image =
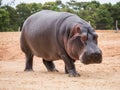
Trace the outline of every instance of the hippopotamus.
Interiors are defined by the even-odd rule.
[[[65,73],[72,77],[77,77],[81,75],[76,71],[76,70],[74,62],[77,60],[78,60],[82,61],[80,62],[86,65],[95,63],[98,64],[102,62],[102,52],[97,43],[98,43],[98,35],[89,23],[82,19],[78,16],[74,14],[66,12],[59,12],[48,10],[43,10],[38,12],[37,12],[26,19],[22,27],[21,35],[20,40],[20,45],[21,49],[24,53],[26,58],[26,63],[24,72],[25,71],[32,71],[33,69],[33,56],[41,57],[42,59],[43,64],[44,64],[48,71],[55,72],[53,71],[58,71],[55,66],[54,61],[57,60],[63,60],[65,64]]]

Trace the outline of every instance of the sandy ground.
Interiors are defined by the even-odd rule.
[[[114,33],[114,31],[96,31],[99,35],[99,47],[102,49],[103,53],[103,62],[100,64],[84,65],[79,61],[75,62],[77,70],[80,74],[82,76],[78,77],[68,77],[68,75],[64,73],[64,64],[62,60],[56,61],[55,62],[56,66],[59,71],[60,72],[53,72],[55,73],[48,72],[42,63],[40,58],[35,57],[34,60],[34,72],[24,72],[25,60],[24,55],[21,51],[19,45],[20,32],[1,32],[0,35],[0,90],[120,90],[120,32],[118,33]]]

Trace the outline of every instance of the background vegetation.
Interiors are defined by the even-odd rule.
[[[61,0],[57,0],[54,2],[47,2],[43,4],[39,3],[29,3],[31,4],[22,3],[18,4],[14,9],[12,6],[8,5],[1,5],[1,1],[3,0],[0,0],[0,31],[17,31],[18,29],[18,27],[22,26],[23,23],[27,17],[36,12],[47,9],[48,10],[61,11],[70,12],[76,14],[83,19],[87,21],[90,21],[92,26],[96,29],[115,29],[115,24],[117,19],[118,21],[118,28],[120,28],[120,2],[117,3],[113,5],[111,3],[101,4],[97,1],[85,2],[77,2],[74,0],[70,0],[70,2],[66,2],[64,5]]]

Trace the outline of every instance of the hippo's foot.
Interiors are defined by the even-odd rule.
[[[48,72],[60,72],[55,68],[53,69],[48,69]]]
[[[69,70],[69,77],[80,77],[80,74],[73,70]]]
[[[53,61],[50,61],[43,59],[43,63],[46,67],[49,72],[58,72],[58,70],[56,69],[54,64]]]
[[[69,73],[66,66],[65,67],[65,74],[68,74]]]
[[[25,72],[34,72],[34,70],[32,69],[24,69]]]

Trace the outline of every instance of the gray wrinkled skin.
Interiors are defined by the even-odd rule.
[[[33,56],[35,56],[43,58],[43,63],[46,67],[48,71],[58,71],[55,67],[54,62],[52,61],[61,59],[64,61],[65,65],[65,73],[68,73],[70,77],[75,77],[80,76],[77,72],[75,68],[74,62],[79,59],[82,61],[81,62],[85,64],[100,63],[102,62],[102,53],[100,49],[98,48],[97,43],[97,38],[98,36],[94,30],[87,22],[75,15],[70,13],[64,12],[57,12],[48,10],[44,10],[40,12],[38,12],[36,13],[27,18],[23,25],[21,34],[20,43],[21,50],[25,53],[26,59],[25,71],[32,71],[33,69]]]

